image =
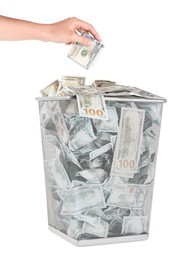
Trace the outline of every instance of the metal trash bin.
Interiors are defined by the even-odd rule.
[[[79,116],[77,102],[75,97],[44,97],[38,98],[40,118],[46,188],[49,230],[78,246],[113,243],[144,240],[148,238],[156,161],[163,104],[167,101],[163,98],[138,89],[139,95],[135,95],[120,97],[105,97],[109,118],[108,120],[93,119]]]

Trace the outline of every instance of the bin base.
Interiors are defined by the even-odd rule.
[[[77,246],[89,246],[94,245],[109,244],[118,243],[129,242],[142,241],[147,239],[149,235],[149,234],[138,235],[117,237],[106,238],[94,239],[84,240],[78,241],[66,235],[53,227],[49,225],[48,226],[49,230],[59,236]]]

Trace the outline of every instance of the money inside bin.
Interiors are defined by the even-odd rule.
[[[148,237],[150,221],[151,206],[159,136],[162,110],[164,99],[156,96],[149,98],[136,97],[129,98],[105,97],[108,120],[101,120],[93,118],[83,117],[79,115],[76,97],[62,97],[38,98],[40,115],[46,185],[48,209],[48,218],[50,229],[61,236],[77,245],[86,245],[138,240],[142,240]]]

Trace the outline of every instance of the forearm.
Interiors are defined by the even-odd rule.
[[[0,40],[4,40],[8,41],[11,40],[15,41],[16,40],[31,40],[50,41],[58,43],[63,43],[70,44],[68,43],[78,42],[82,44],[87,46],[91,45],[91,41],[87,38],[80,35],[82,31],[86,31],[91,33],[99,42],[101,39],[99,35],[93,27],[92,25],[79,19],[74,17],[63,20],[55,23],[49,24],[34,23],[34,22],[16,19],[3,16],[0,16]]]
[[[0,16],[0,40],[37,40],[46,41],[48,40],[47,31],[49,25],[45,24],[41,24],[22,20]]]

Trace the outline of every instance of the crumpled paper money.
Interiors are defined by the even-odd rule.
[[[138,235],[148,233],[153,184],[161,118],[162,103],[154,102],[127,101],[123,100],[118,101],[110,100],[105,101],[109,119],[104,121],[80,116],[78,112],[77,100],[73,99],[68,100],[57,100],[39,101],[44,161],[48,202],[49,224],[67,235],[77,240]],[[130,143],[133,148],[130,153]]]

